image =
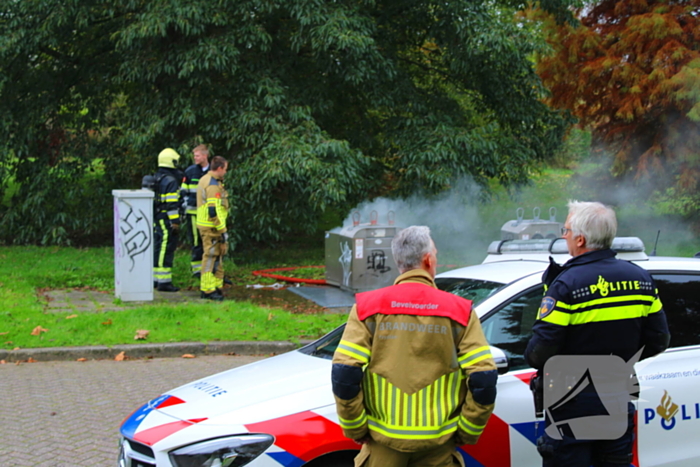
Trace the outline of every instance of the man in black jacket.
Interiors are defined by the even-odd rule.
[[[209,170],[209,147],[203,143],[193,149],[193,154],[194,164],[190,165],[185,171],[185,177],[182,186],[182,194],[185,205],[185,211],[191,232],[192,238],[191,265],[191,269],[193,276],[200,277],[201,273],[203,252],[202,239],[198,229],[196,221],[197,211],[197,199],[196,192],[199,181]]]
[[[632,371],[633,358],[641,351],[641,359],[663,352],[668,347],[670,336],[665,315],[652,278],[649,273],[635,264],[615,258],[616,252],[610,249],[617,230],[617,223],[614,211],[601,203],[570,201],[568,218],[561,233],[573,258],[562,266],[552,262],[542,277],[546,289],[525,355],[526,361],[542,375],[546,362],[553,356],[616,356],[631,364],[627,367]],[[537,443],[545,467],[630,466],[634,436],[634,406],[629,401],[626,433],[618,439],[578,439],[571,433],[563,433],[560,439],[551,438],[549,429]],[[568,420],[604,415],[595,399],[579,393],[556,410]],[[566,377],[570,383],[583,375],[569,374],[556,378]],[[622,381],[630,381],[631,374],[619,375]],[[544,424],[548,427],[552,422],[548,416]]]
[[[154,209],[154,286],[158,291],[169,292],[175,292],[180,289],[172,284],[172,270],[174,255],[178,240],[178,234],[181,224],[179,209],[181,204],[180,191],[183,175],[177,167],[180,156],[176,151],[170,148],[166,148],[158,155],[158,171],[156,175],[156,187]]]

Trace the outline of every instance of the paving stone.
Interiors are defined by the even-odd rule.
[[[5,467],[90,467],[115,465],[118,453],[118,427],[123,419],[146,401],[190,381],[264,358],[259,356],[235,356],[221,355],[200,357],[193,359],[171,358],[144,360],[117,361],[107,360],[82,362],[60,361],[0,365],[0,385],[3,395],[0,399],[0,413],[4,417],[0,427],[0,466]]]

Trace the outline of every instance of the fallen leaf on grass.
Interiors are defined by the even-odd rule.
[[[271,313],[269,313],[268,318],[267,317],[268,321],[269,321],[273,319],[273,314]]]
[[[36,336],[40,335],[42,332],[46,332],[49,330],[37,325],[30,334]]]
[[[18,347],[14,347],[16,348],[13,348],[13,350],[19,350],[22,348]],[[10,343],[12,342],[7,342]]]
[[[110,319],[107,320],[107,321],[100,323],[103,325],[110,325],[112,324],[112,320]]]
[[[125,352],[123,351],[121,352],[115,356],[114,360],[117,361],[124,361],[126,358]]]
[[[72,314],[74,315],[70,315],[65,318],[66,319],[71,319],[76,318],[79,316],[76,314]]]
[[[10,333],[8,332],[4,332],[0,333],[0,335],[6,335]]]
[[[135,337],[134,335],[134,340],[146,340],[150,332],[151,331],[145,330],[137,330],[136,333]]]
[[[87,361],[87,358],[78,358],[77,361],[79,362],[83,362]]]
[[[186,354],[182,355],[182,358],[196,358],[196,356],[191,354]]]

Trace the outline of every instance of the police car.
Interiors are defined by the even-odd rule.
[[[235,467],[247,465],[254,467],[350,467],[359,446],[344,437],[338,424],[330,383],[331,358],[343,332],[343,326],[301,349],[195,381],[147,402],[122,423],[119,467]],[[500,467],[542,465],[534,443],[545,427],[535,416],[528,382],[534,373],[522,358],[544,292],[540,279],[551,255],[561,263],[568,259],[564,242],[556,239],[530,242],[494,242],[484,263],[440,274],[436,279],[439,288],[473,300],[500,370],[496,408],[478,444],[459,448],[467,466]],[[641,390],[637,406],[637,437],[633,463],[637,466],[694,466],[700,464],[700,445],[695,441],[700,433],[700,394],[696,390],[700,381],[700,259],[647,257],[639,239],[617,239],[613,247],[621,258],[629,259],[649,271],[656,281],[672,333],[671,346],[666,352],[635,365]]]

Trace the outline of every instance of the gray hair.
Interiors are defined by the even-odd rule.
[[[434,247],[433,239],[431,239],[429,226],[410,226],[400,231],[392,240],[391,246],[394,259],[400,272],[403,273],[421,267],[423,257],[426,253],[430,253]]]
[[[569,214],[569,221],[573,236],[583,236],[586,240],[586,247],[595,250],[610,248],[617,231],[617,222],[615,213],[613,209],[598,202],[581,202],[572,200],[568,202]]]

